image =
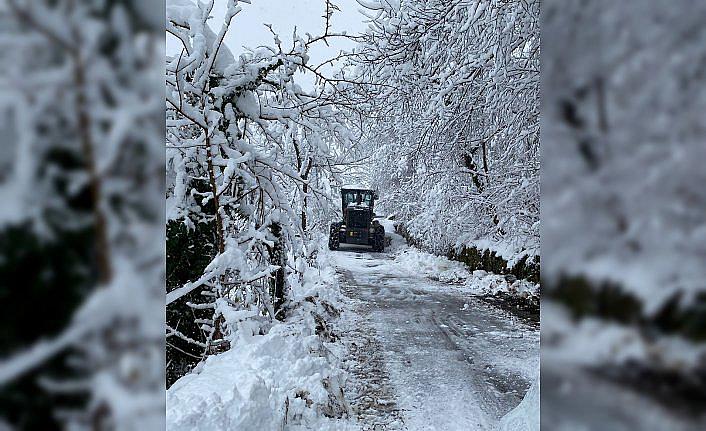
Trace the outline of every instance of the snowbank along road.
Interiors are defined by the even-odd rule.
[[[537,325],[524,321],[475,297],[462,285],[442,283],[420,275],[409,259],[399,262],[395,253],[373,253],[365,249],[342,245],[340,250],[334,253],[334,259],[341,285],[349,303],[341,323],[342,339],[347,348],[346,367],[352,376],[351,408],[365,429],[448,430],[495,430],[500,418],[520,402],[539,370],[539,329]]]

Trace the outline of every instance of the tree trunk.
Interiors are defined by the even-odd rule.
[[[271,224],[270,229],[275,239],[274,245],[271,249],[270,261],[272,265],[276,265],[280,267],[275,273],[270,282],[270,286],[273,300],[273,304],[276,316],[284,302],[285,290],[285,282],[286,252],[282,235],[282,230],[281,226],[277,221]]]
[[[110,262],[110,248],[108,234],[108,222],[102,207],[102,191],[101,182],[97,171],[91,131],[91,120],[88,113],[86,96],[84,66],[80,53],[76,51],[74,55],[74,80],[77,88],[76,101],[77,126],[82,150],[89,177],[89,186],[92,202],[95,227],[95,243],[96,263],[98,271],[98,281],[102,284],[107,284],[112,278],[112,268]]]
[[[225,244],[223,223],[220,211],[219,199],[215,176],[214,167],[212,159],[212,154],[210,144],[210,139],[206,136],[207,163],[210,187],[212,192],[215,211],[215,215],[218,246],[218,252],[222,254],[225,250]]]

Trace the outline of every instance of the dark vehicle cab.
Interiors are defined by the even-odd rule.
[[[372,219],[372,205],[374,198],[373,192],[368,190],[354,190],[342,189],[342,207],[344,224],[342,228],[346,233],[344,242],[355,244],[362,244],[366,245],[369,243],[370,227],[370,222]]]
[[[341,191],[341,197],[343,221],[338,223],[332,223],[329,238],[329,249],[337,249],[341,243],[346,243],[372,246],[374,251],[384,251],[384,229],[374,217],[374,203],[378,196],[373,190],[356,187],[343,187]]]

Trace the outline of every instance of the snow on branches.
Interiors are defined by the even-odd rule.
[[[226,14],[217,32],[209,26],[213,2],[195,4],[187,0],[169,0],[167,6],[167,32],[181,42],[181,52],[167,59],[167,217],[170,222],[185,223],[190,230],[203,223],[215,233],[215,253],[201,275],[169,291],[166,305],[188,300],[188,305],[201,311],[210,310],[210,317],[200,320],[205,354],[227,348],[233,332],[239,330],[264,331],[270,319],[282,317],[289,275],[301,274],[307,259],[311,228],[321,223],[321,215],[331,210],[330,199],[324,191],[335,178],[333,169],[339,149],[349,148],[352,137],[346,124],[347,118],[332,100],[333,84],[323,80],[312,93],[296,85],[297,73],[317,70],[310,63],[308,52],[311,45],[331,37],[327,23],[325,35],[301,37],[294,33],[291,47],[285,48],[271,27],[274,44],[246,51],[236,58],[223,42],[226,32],[241,10],[238,1],[229,0]],[[185,341],[195,341],[169,325],[167,337],[179,337]],[[229,320],[234,311],[247,311],[248,318]],[[243,320],[260,321],[261,325],[245,326]],[[331,4],[324,18],[328,21],[335,8]],[[200,292],[201,303],[189,299]]]
[[[673,2],[645,1],[638,4],[622,3],[613,4],[553,1],[544,3],[546,44],[551,54],[545,62],[542,122],[545,150],[542,161],[552,168],[543,180],[543,208],[550,217],[542,232],[543,242],[552,252],[546,262],[543,278],[558,280],[562,275],[584,277],[597,283],[608,279],[642,302],[646,313],[657,314],[662,308],[695,304],[704,289],[706,246],[706,194],[703,185],[706,180],[703,112],[706,105],[706,92],[699,76],[703,73],[706,33],[701,23],[706,19],[706,5],[700,2]]]
[[[468,245],[490,246],[509,258],[522,254],[539,254],[539,1],[460,1],[395,2],[367,0],[359,1],[371,23],[359,47],[360,55],[354,63],[361,78],[373,83],[359,87],[373,114],[367,119],[367,139],[375,165],[371,171],[382,196],[381,203],[409,224],[409,231],[433,251],[444,252],[453,246]]]

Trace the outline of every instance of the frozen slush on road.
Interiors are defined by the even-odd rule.
[[[454,267],[471,280],[474,276],[446,258],[434,256],[409,248],[398,234],[389,233],[391,253],[377,254],[352,246],[343,247],[332,255],[346,299],[341,321],[342,339],[349,352],[344,363],[352,376],[349,386],[353,388],[351,407],[365,429],[373,429],[376,424],[392,429],[421,430],[492,430],[499,426],[500,419],[522,402],[521,410],[513,413],[513,424],[521,418],[530,425],[539,423],[537,389],[522,401],[532,382],[539,378],[539,327],[533,322],[524,320],[486,302],[472,280],[465,283],[439,281],[439,275]],[[424,272],[409,260],[408,254],[417,255],[416,261],[434,261],[435,265],[427,265]],[[395,232],[391,222],[386,220],[386,229]]]

